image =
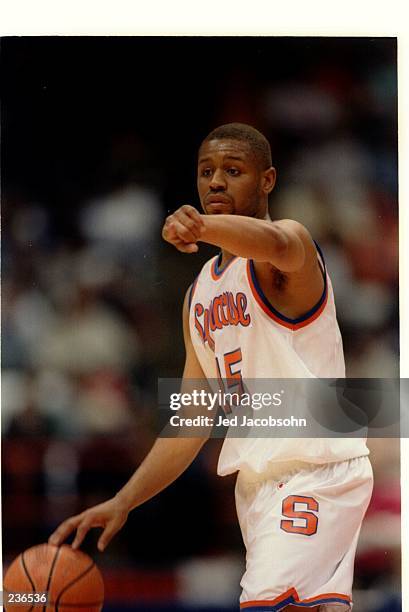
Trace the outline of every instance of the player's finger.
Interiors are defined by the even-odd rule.
[[[48,540],[49,544],[56,545],[60,545],[77,527],[81,520],[80,514],[68,519],[62,523],[60,525],[51,535]]]
[[[204,228],[204,223],[202,219],[200,214],[193,208],[194,215],[192,212],[186,212],[182,209],[176,212],[174,216],[181,223],[193,234],[198,238],[199,238],[202,232],[202,228]]]
[[[177,236],[174,230],[172,224],[169,231],[165,227],[162,233],[162,237],[168,242],[177,248],[179,251],[187,253],[193,253],[198,251],[199,247],[193,242],[189,242],[184,240]]]
[[[180,221],[185,228],[189,231],[191,235],[193,235],[196,240],[199,239],[202,234],[202,227],[205,227],[204,226],[197,224],[190,220],[189,217],[187,217],[180,220]]]
[[[119,530],[121,526],[118,522],[111,521],[113,522],[109,523],[102,533],[98,541],[97,545],[98,549],[102,552],[104,551],[106,547],[114,536]]]
[[[176,238],[176,234],[173,223],[171,220],[167,219],[163,227],[162,234],[162,236],[165,240],[170,242]]]
[[[185,245],[185,249],[184,252],[187,253],[194,253],[198,252],[199,248],[197,244],[193,243],[192,243]]]
[[[197,239],[201,236],[204,226],[204,222],[201,215],[199,214],[197,210],[189,206],[183,206],[170,216],[168,216],[165,222],[163,234],[165,239],[169,234],[170,238],[173,234],[175,223],[180,224],[193,234]]]
[[[162,236],[164,240],[175,246],[180,243],[184,243],[195,242],[202,232],[197,232],[197,236],[194,234],[189,234],[187,229],[183,238],[179,235],[177,230],[175,220],[166,224],[165,225],[162,232]],[[183,225],[179,224],[179,229],[184,227]]]
[[[184,253],[193,253],[198,252],[199,248],[197,244],[195,243],[186,243],[182,241],[178,241],[173,243],[176,248],[180,251]]]
[[[184,220],[173,219],[172,225],[177,237],[186,242],[190,243],[194,242],[199,238],[200,234],[199,228],[195,232],[195,229],[191,229],[186,225]]]
[[[177,211],[176,210],[175,216],[178,218],[183,219],[186,224],[190,227],[201,228],[204,224],[203,215],[199,214],[197,210],[191,207],[187,207],[187,210],[183,207]]]
[[[73,549],[79,548],[88,532],[93,526],[97,526],[92,520],[88,518],[83,520],[78,527],[74,540],[71,545]]]
[[[200,225],[204,225],[204,222],[203,217],[194,207],[187,205],[181,207],[180,211],[181,211],[186,215],[190,217],[196,224]]]

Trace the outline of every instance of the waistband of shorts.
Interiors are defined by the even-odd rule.
[[[289,461],[280,461],[270,462],[262,473],[256,472],[246,467],[240,468],[238,477],[242,482],[253,483],[262,482],[268,480],[277,480],[288,474],[294,473],[303,470],[310,470],[317,469],[321,464],[313,463],[297,460],[291,460]]]
[[[352,458],[342,459],[337,461],[311,462],[299,460],[279,461],[272,461],[267,464],[266,469],[261,472],[257,472],[245,466],[241,467],[238,473],[238,478],[241,482],[252,483],[257,483],[269,480],[279,480],[286,476],[303,470],[312,471],[327,465],[333,465],[338,463],[353,462],[364,460],[369,461],[368,455],[361,455]]]

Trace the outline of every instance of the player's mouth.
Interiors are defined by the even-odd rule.
[[[227,214],[233,212],[233,207],[231,199],[219,194],[214,194],[205,198],[205,207],[208,214]]]
[[[215,203],[222,203],[229,204],[232,200],[227,196],[222,193],[214,193],[210,195],[209,195],[205,198],[205,202],[206,204]]]

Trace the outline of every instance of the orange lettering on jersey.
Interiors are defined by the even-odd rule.
[[[215,346],[213,340],[210,334],[210,329],[209,331],[210,323],[209,321],[210,317],[210,312],[208,308],[207,307],[204,311],[204,330],[205,342],[207,341],[209,346],[213,351]],[[214,329],[211,330],[214,331]]]
[[[199,318],[203,313],[204,312],[204,308],[202,304],[198,302],[195,306],[194,310],[195,322],[195,326],[198,331],[201,338],[204,343],[205,339],[205,336],[203,328],[200,323]]]
[[[208,342],[210,348],[214,350],[215,344],[211,332],[215,332],[229,326],[236,326],[240,325],[246,327],[250,324],[251,320],[250,314],[246,313],[247,305],[247,298],[245,294],[239,291],[235,296],[232,292],[226,292],[214,298],[206,309],[200,302],[195,304],[194,310],[195,326],[203,342]]]
[[[213,301],[213,317],[215,325],[217,329],[222,329],[223,325],[222,302],[222,298],[221,296],[217,296]]]
[[[230,292],[228,292],[228,304],[230,316],[230,321],[232,325],[237,326],[239,322],[239,316],[237,307],[234,298],[233,294]]]
[[[222,310],[224,319],[223,324],[224,325],[229,325],[230,323],[229,316],[228,301],[228,297],[227,293],[225,293],[221,296],[222,298],[222,303],[223,307]]]
[[[239,316],[239,321],[242,325],[246,327],[250,324],[251,319],[249,314],[245,314],[245,312],[247,305],[247,299],[245,294],[241,292],[240,291],[237,295],[237,304]]]

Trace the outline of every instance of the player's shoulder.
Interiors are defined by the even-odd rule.
[[[284,230],[286,230],[296,234],[300,238],[308,241],[309,242],[314,243],[311,235],[307,227],[298,221],[293,219],[281,219],[279,220],[275,220],[274,223],[276,226]]]
[[[307,260],[316,261],[317,245],[307,227],[298,221],[291,219],[282,219],[274,222],[276,226],[289,235],[294,237],[302,242],[307,259]]]

